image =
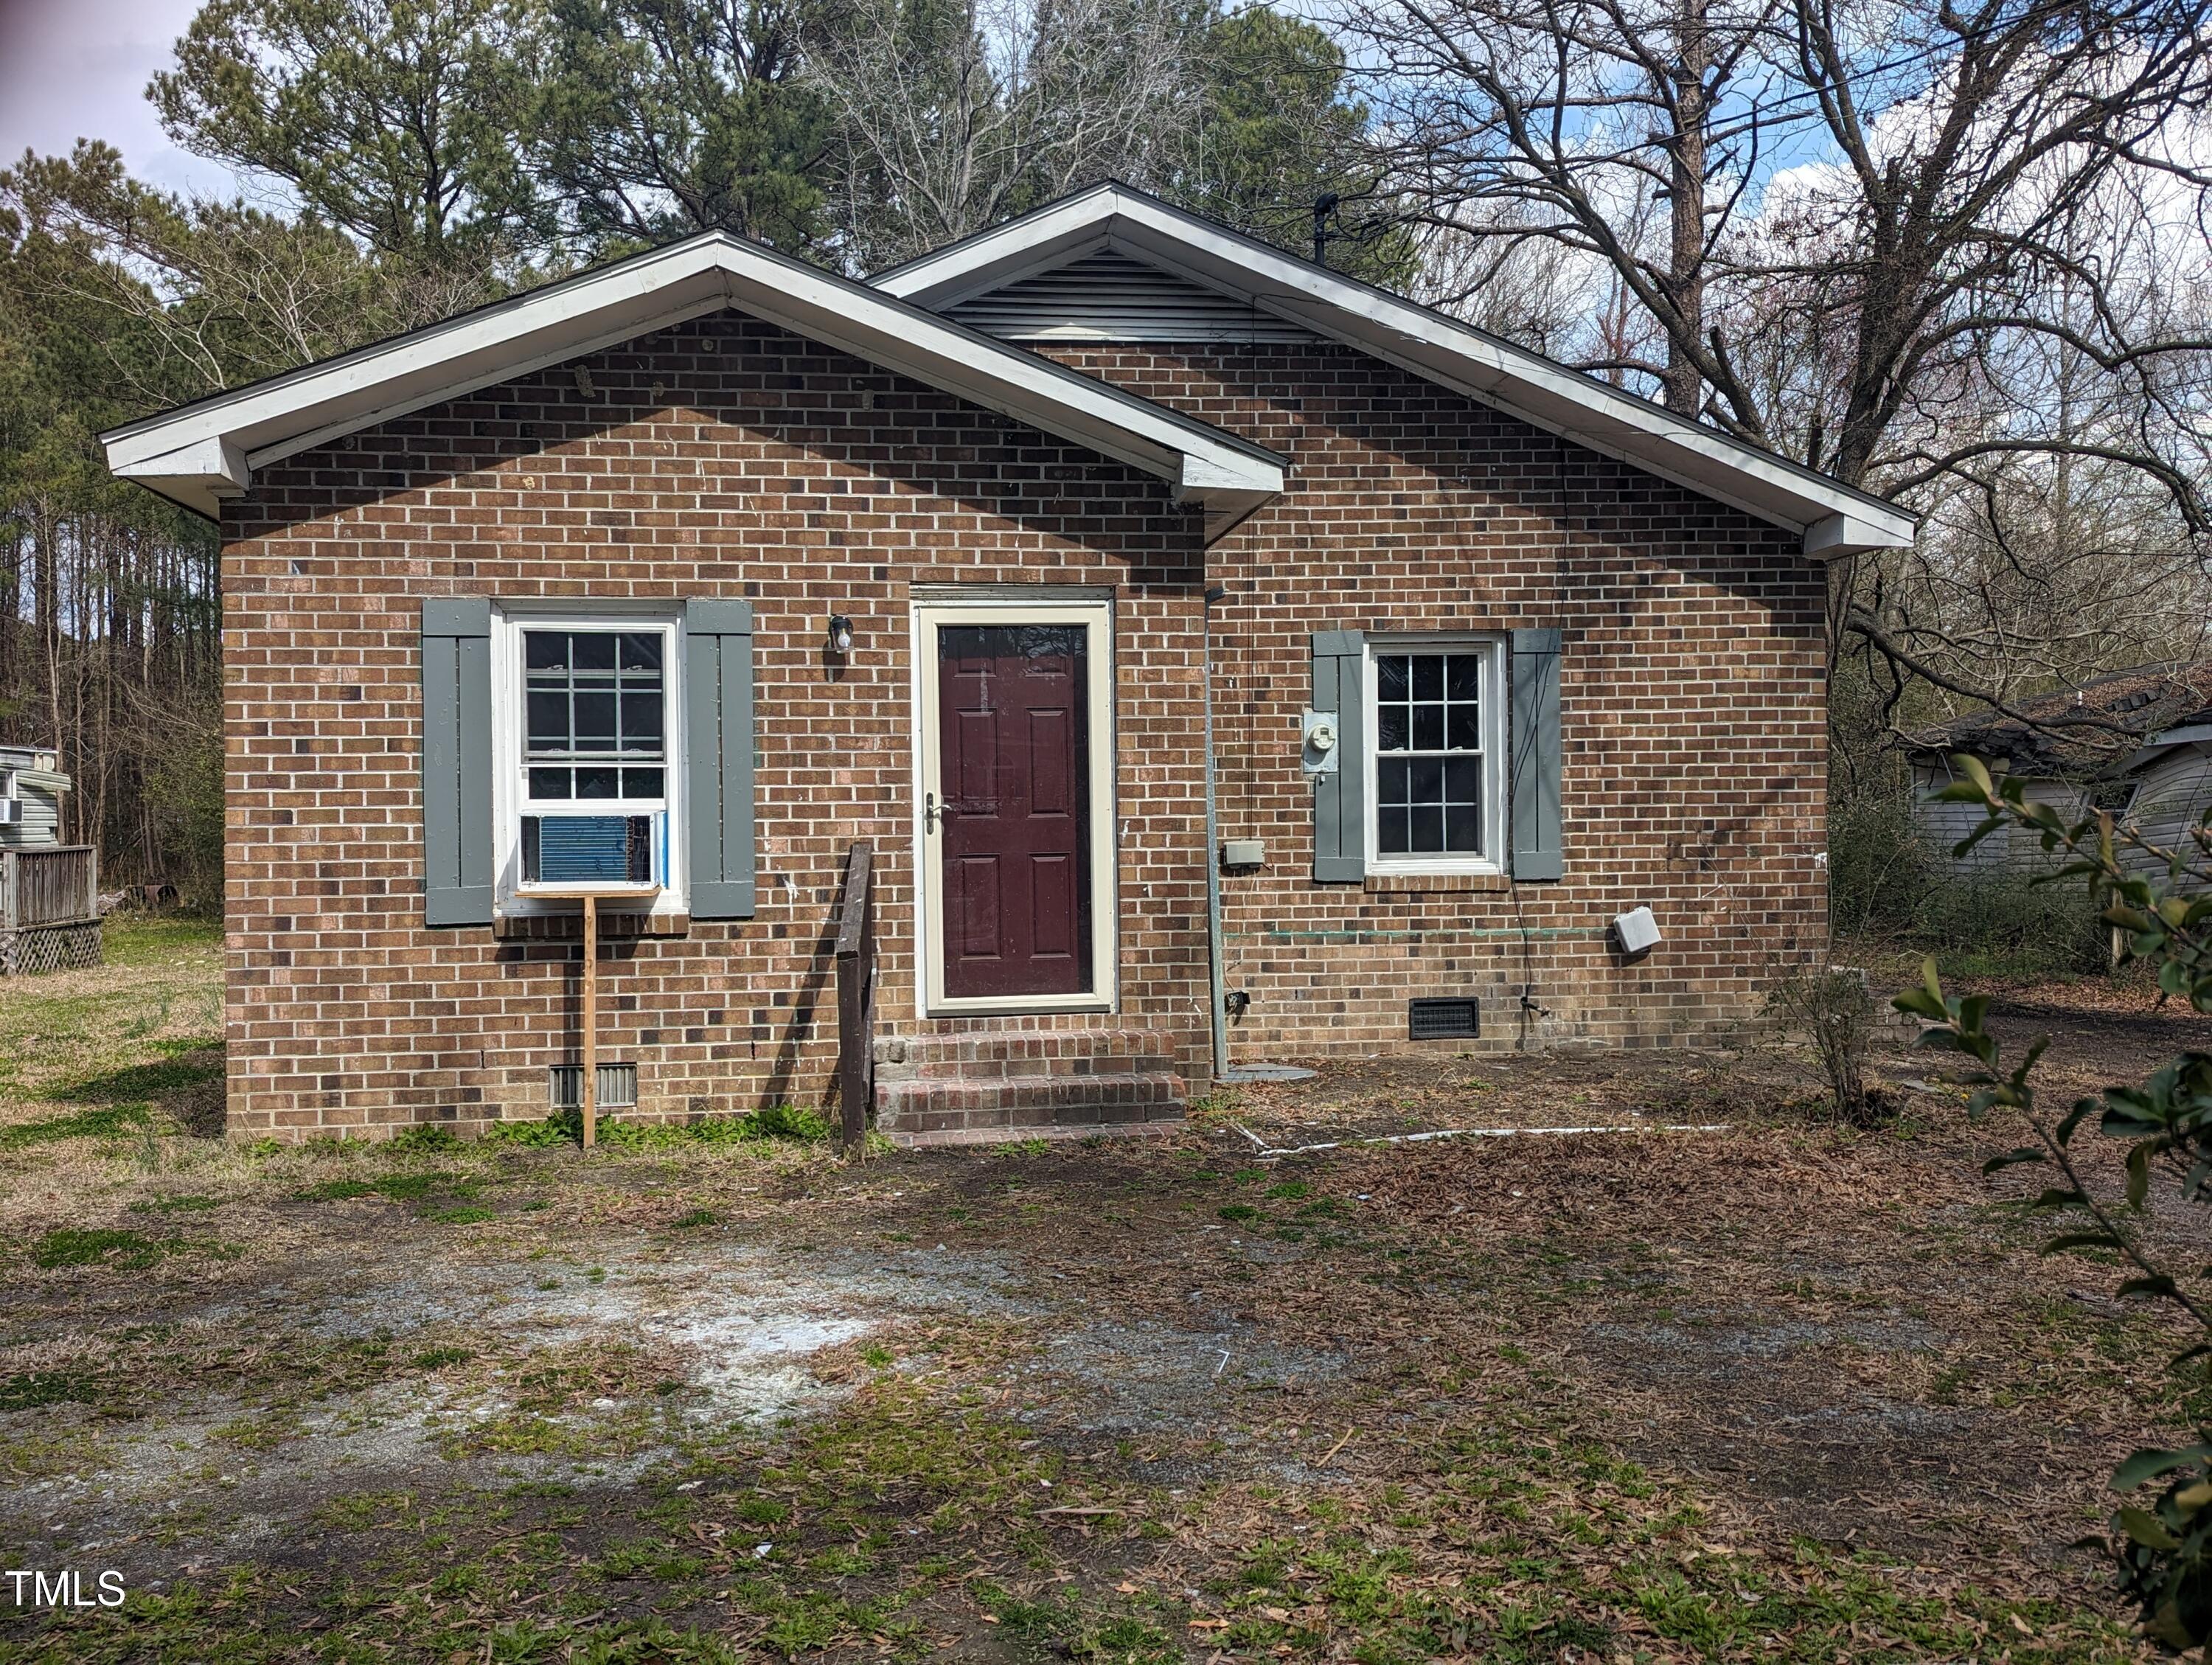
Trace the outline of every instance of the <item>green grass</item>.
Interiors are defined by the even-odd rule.
[[[150,1126],[151,1112],[144,1103],[107,1104],[70,1114],[0,1127],[0,1151],[9,1151],[74,1139],[114,1139]]]
[[[111,915],[102,927],[102,957],[104,964],[118,967],[134,967],[169,963],[194,951],[220,950],[223,942],[221,921],[182,915],[150,915],[128,911]]]
[[[2018,1665],[2132,1658],[2124,1623],[2105,1603],[2008,1599],[1954,1579],[1936,1589],[1882,1558],[1775,1540],[1731,1550],[1695,1498],[1540,1414],[1496,1402],[1438,1431],[1392,1481],[1285,1490],[1259,1482],[1172,1492],[1141,1487],[1072,1459],[966,1394],[889,1377],[829,1418],[773,1436],[694,1447],[586,1510],[568,1482],[536,1479],[440,1498],[413,1490],[334,1497],[318,1516],[349,1575],[309,1586],[296,1565],[252,1564],[134,1595],[123,1610],[56,1615],[8,1656],[106,1665],[151,1657],[270,1662],[296,1657],[641,1661],[735,1665],[735,1645],[684,1625],[702,1608],[748,1638],[744,1658],[850,1654],[916,1665],[962,1631],[976,1657],[1170,1665],[1194,1657],[1415,1665],[1442,1657],[1530,1665],[1657,1656],[1813,1665],[1838,1659],[2009,1658]],[[517,1413],[475,1431],[471,1449],[599,1462],[629,1444],[630,1425],[551,1419],[641,1361],[605,1351],[520,1377]],[[220,1429],[224,1443],[264,1451],[297,1437],[297,1420],[275,1407]],[[1046,1498],[1100,1510],[1080,1527],[1046,1525],[1037,1511]],[[29,1389],[62,1404],[88,1385],[67,1381]],[[468,1362],[459,1348],[416,1355],[418,1369]]]
[[[340,1454],[313,1524],[258,1564],[174,1576],[123,1612],[15,1616],[0,1626],[0,1662],[383,1658],[730,1662],[833,1655],[915,1665],[949,1642],[962,1657],[1164,1664],[1219,1656],[1236,1665],[1326,1660],[1402,1665],[1446,1656],[1505,1665],[1609,1665],[1616,1658],[1774,1661],[2130,1658],[2124,1623],[2080,1570],[1963,1556],[1935,1581],[1872,1556],[1792,1543],[1771,1527],[1708,1506],[1711,1492],[1638,1469],[1608,1443],[1627,1435],[1546,1372],[1546,1350],[1480,1342],[1479,1364],[1408,1353],[1401,1380],[1386,1368],[1309,1397],[1229,1399],[1245,1362],[1214,1391],[1239,1420],[1305,1423],[1307,1462],[1346,1429],[1356,1441],[1323,1480],[1290,1485],[1187,1428],[1075,1435],[1009,1359],[1037,1357],[1031,1320],[905,1328],[855,1351],[865,1368],[793,1420],[743,1425],[702,1414],[713,1407],[669,1374],[681,1366],[653,1348],[501,1340],[489,1356],[455,1344],[460,1325],[410,1316],[393,1334],[330,1336],[301,1321],[230,1305],[231,1329],[191,1324],[148,1270],[224,1245],[169,1234],[230,1198],[227,1169],[194,1158],[157,1171],[114,1151],[88,1196],[113,1219],[128,1196],[140,1230],[52,1232],[11,1244],[19,1283],[33,1266],[91,1268],[84,1291],[104,1311],[131,1292],[144,1305],[75,1350],[0,1377],[0,1482],[92,1474],[139,1440],[164,1437],[159,1417],[221,1395],[219,1441],[248,1453]],[[456,1149],[442,1127],[385,1147],[275,1151],[261,1173],[296,1196],[385,1199],[442,1224],[514,1209],[510,1183],[556,1199],[562,1223],[534,1252],[553,1262],[507,1264],[526,1285],[649,1294],[651,1267],[719,1209],[750,1237],[757,1204],[743,1200],[715,1148],[827,1133],[812,1112],[721,1117],[679,1127],[608,1121],[610,1145],[663,1154],[622,1164],[526,1161],[515,1151]],[[1343,1284],[1384,1286],[1378,1298],[1448,1299],[1432,1291],[1478,1273],[1474,1261],[1439,1260],[1389,1211],[1317,1194],[1338,1178],[1204,1168],[1202,1151],[1167,1158],[1125,1188],[1196,1222],[1216,1207],[1285,1241],[1304,1240],[1287,1262],[1341,1249]],[[0,1035],[8,1058],[50,1079],[106,1081],[123,1067],[158,1067],[203,1050],[191,992],[16,1006]],[[852,1213],[860,1242],[937,1240],[932,1222],[975,1217],[987,1230],[1018,1210],[1077,1207],[1079,1230],[1142,1200],[1094,1206],[1091,1192],[1054,1192],[1054,1164],[934,1168],[977,1191],[915,1192],[904,1210]],[[447,1472],[433,1460],[401,1491],[349,1493],[345,1396],[386,1384],[441,1418],[436,1449],[494,1458]],[[1506,1245],[1492,1274],[1592,1316],[1589,1263],[1571,1233]],[[221,1540],[241,1504],[202,1486],[152,1540],[176,1549],[173,1565]],[[340,1245],[391,1223],[388,1211],[279,1211]],[[2100,1369],[2146,1379],[2163,1356],[2154,1326],[2113,1340]],[[88,1103],[30,1145],[128,1132],[120,1106]],[[2008,1383],[1960,1377],[1941,1396],[1979,1407]],[[775,1252],[805,1255],[805,1222],[759,1231]],[[2053,1302],[2051,1346],[2081,1336],[2080,1316]],[[43,1037],[67,1032],[82,1043],[65,1063],[49,1061]],[[578,1200],[611,1195],[617,1221],[592,1221]],[[571,1142],[550,1121],[517,1144]]]
[[[33,1264],[46,1269],[109,1263],[122,1269],[143,1269],[154,1266],[166,1255],[175,1252],[184,1241],[179,1238],[153,1239],[134,1231],[114,1229],[62,1229],[49,1231],[34,1245],[32,1253]]]
[[[207,921],[133,917],[110,921],[103,933],[105,963],[99,972],[10,980],[0,1005],[0,1097],[19,1102],[51,1100],[59,1090],[78,1103],[119,1103],[161,1097],[178,1077],[165,1072],[149,1078],[118,1077],[118,1072],[172,1062],[218,1044],[222,1013],[219,932]],[[196,1076],[210,1067],[205,1060],[184,1064]]]
[[[100,1377],[90,1371],[52,1370],[19,1372],[0,1378],[0,1413],[38,1409],[69,1403],[97,1403],[102,1397]]]
[[[171,1213],[207,1212],[221,1206],[217,1199],[196,1194],[159,1197],[129,1204],[129,1211],[135,1213]]]
[[[203,1083],[221,1079],[225,1070],[222,1060],[194,1061],[185,1058],[167,1058],[158,1061],[131,1066],[50,1089],[46,1096],[62,1102],[113,1104],[127,1101],[157,1100],[178,1097]]]
[[[326,1182],[294,1194],[298,1200],[340,1200],[375,1194],[378,1188],[369,1181],[350,1178],[343,1178]]]
[[[404,1172],[386,1175],[369,1182],[374,1190],[394,1200],[420,1200],[436,1191],[459,1191],[465,1183],[459,1175],[441,1172]]]
[[[448,1171],[402,1171],[369,1179],[347,1177],[326,1181],[294,1194],[299,1200],[339,1200],[378,1194],[395,1201],[420,1201],[439,1193],[463,1200],[476,1195],[477,1186],[460,1174]]]

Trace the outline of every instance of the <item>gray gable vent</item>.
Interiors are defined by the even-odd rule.
[[[1304,343],[1319,338],[1304,325],[1262,311],[1251,302],[1112,250],[1101,250],[945,307],[946,317],[1001,339],[1038,341]]]

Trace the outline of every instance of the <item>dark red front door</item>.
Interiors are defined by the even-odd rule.
[[[941,811],[937,851],[943,866],[945,992],[953,999],[1082,994],[1091,989],[1086,633],[1079,625],[938,625],[937,629]]]

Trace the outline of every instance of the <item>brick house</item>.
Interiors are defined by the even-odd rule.
[[[1740,1020],[1777,964],[1820,950],[1825,933],[1826,562],[1911,538],[1903,512],[1443,317],[1109,185],[860,285],[723,234],[706,234],[103,436],[112,469],[220,521],[228,686],[229,1127],[251,1135],[357,1134],[544,1115],[580,1055],[580,896],[597,896],[599,1083],[653,1116],[828,1100],[839,1065],[833,941],[852,848],[872,848],[874,1113],[894,1136],[936,1139],[1130,1126],[1176,1116],[1190,1088],[1250,1065],[1380,1047],[1665,1043]],[[1625,954],[1611,922],[1649,907],[1662,939]]]

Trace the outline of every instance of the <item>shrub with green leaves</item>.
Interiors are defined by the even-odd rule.
[[[2100,922],[2098,902],[2072,885],[2051,885],[2045,874],[2002,866],[1994,869],[1956,869],[1936,873],[1921,897],[1911,936],[1915,941],[1938,948],[1951,964],[1998,976],[2064,976],[2103,971],[2109,964],[2109,930]]]
[[[2112,1516],[2113,1538],[2109,1546],[2120,1562],[2123,1591],[2141,1605],[2148,1632],[2177,1650],[2196,1646],[2212,1633],[2212,1445],[2200,1443],[2177,1451],[2150,1449],[2136,1451],[2114,1472],[2114,1488],[2126,1492],[2160,1477],[2167,1480],[2164,1489],[2148,1507],[2124,1504]]]
[[[759,1137],[787,1139],[805,1142],[823,1142],[833,1137],[833,1128],[820,1111],[806,1107],[785,1104],[768,1107],[743,1120],[749,1121],[753,1133]]]
[[[811,1143],[825,1142],[834,1135],[830,1123],[816,1109],[786,1104],[742,1115],[707,1116],[688,1122],[638,1122],[602,1114],[596,1121],[597,1142],[614,1149],[653,1149],[691,1144],[732,1145],[774,1138]],[[530,1148],[550,1148],[581,1144],[581,1112],[572,1109],[557,1111],[542,1121],[495,1122],[483,1135],[487,1142]]]
[[[1832,923],[1838,937],[1901,935],[1913,931],[1936,871],[1913,817],[1913,781],[1903,755],[1867,744],[1848,759],[1838,754],[1832,774],[1827,823]]]
[[[2191,1051],[2168,1060],[2136,1084],[2111,1087],[2053,1117],[2039,1104],[2033,1075],[2049,1042],[2039,1038],[2009,1069],[1987,1024],[1990,997],[1947,995],[1931,957],[1921,987],[1901,993],[1893,1004],[1923,1021],[1923,1043],[1957,1050],[1972,1060],[1971,1115],[2008,1110],[2028,1128],[2032,1140],[1989,1160],[1985,1172],[2027,1164],[2048,1167],[2057,1177],[2030,1206],[2067,1219],[2072,1227],[2049,1239],[2044,1251],[2116,1256],[2130,1269],[2118,1293],[2166,1302],[2187,1315],[2204,1337],[2174,1361],[2202,1369],[2212,1355],[2212,1266],[2189,1273],[2158,1262],[2140,1226],[2154,1174],[2174,1182],[2185,1203],[2212,1202],[2212,1054]],[[1998,784],[1978,758],[1954,758],[1962,777],[1939,794],[1944,800],[1978,804],[1985,818],[1956,851],[1961,856],[1998,829],[2025,828],[2058,860],[2042,884],[2082,879],[2105,923],[2118,933],[2124,955],[2154,966],[2160,995],[2212,1013],[2212,810],[2189,833],[2189,845],[2162,849],[2102,811],[2069,825],[2049,805],[2027,803],[2017,778]],[[2107,1547],[2119,1565],[2124,1589],[2141,1605],[2148,1633],[2179,1649],[2212,1642],[2212,1429],[2199,1428],[2199,1442],[2178,1450],[2139,1450],[2113,1473],[2112,1486],[2124,1495],[2161,1478],[2166,1484],[2150,1504],[2126,1503],[2112,1514]],[[2073,1148],[2081,1129],[2093,1126],[2100,1135],[2128,1143],[2122,1197],[2100,1196],[2087,1182]]]
[[[433,1123],[411,1126],[395,1133],[387,1143],[387,1150],[396,1152],[449,1152],[458,1142],[453,1131],[445,1126]]]

